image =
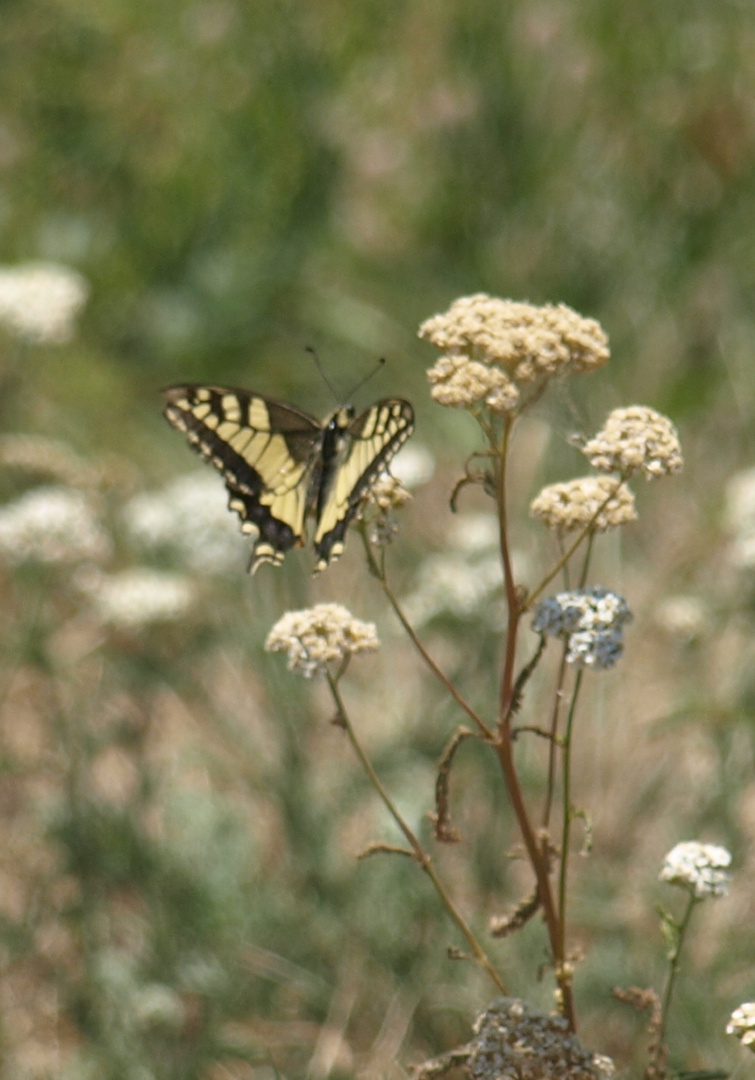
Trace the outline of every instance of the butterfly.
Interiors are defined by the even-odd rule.
[[[187,384],[166,388],[164,414],[171,425],[183,432],[194,449],[222,473],[229,495],[229,508],[239,514],[242,532],[255,536],[249,569],[253,574],[263,562],[281,565],[287,551],[306,542],[306,518],[314,517],[313,543],[317,574],[343,553],[346,532],[370,487],[414,429],[413,406],[401,399],[380,400],[357,416],[352,406],[341,407],[322,423],[296,407],[250,391],[216,386]]]

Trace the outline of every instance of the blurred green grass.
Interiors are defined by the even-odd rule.
[[[426,349],[415,340],[417,324],[458,295],[477,291],[569,305],[600,320],[612,339],[612,365],[550,403],[554,435],[543,451],[525,441],[518,492],[525,506],[538,481],[569,475],[562,435],[599,425],[608,406],[638,400],[668,412],[683,430],[688,472],[661,494],[641,493],[642,525],[603,557],[639,615],[623,670],[596,698],[581,747],[580,797],[595,817],[596,853],[577,879],[575,935],[588,951],[577,982],[586,1039],[626,1064],[639,1059],[640,1021],[609,999],[612,985],[657,981],[663,962],[654,909],[658,861],[675,840],[707,832],[731,845],[750,885],[752,735],[749,639],[753,598],[728,573],[719,516],[724,478],[752,459],[755,248],[754,11],[747,2],[527,2],[303,4],[97,0],[6,0],[0,16],[0,233],[3,264],[42,259],[73,265],[90,281],[92,296],[71,344],[33,348],[2,339],[0,414],[4,431],[60,438],[105,475],[102,511],[115,538],[115,567],[143,557],[123,533],[120,511],[127,497],[192,467],[187,450],[159,417],[158,387],[188,378],[254,387],[325,414],[333,402],[303,347],[314,344],[344,395],[381,355],[389,361],[369,389],[415,400],[419,439],[440,454],[440,476],[405,515],[410,539],[395,561],[406,590],[429,547],[443,547],[447,495],[473,438],[463,416],[435,416],[425,393]],[[414,867],[382,857],[356,864],[354,854],[385,827],[315,692],[313,699],[260,650],[267,630],[284,607],[346,595],[356,614],[379,620],[387,657],[368,662],[350,689],[384,775],[419,816],[432,802],[433,766],[458,718],[406,659],[351,543],[344,563],[310,586],[302,556],[274,577],[202,577],[201,602],[182,622],[121,635],[92,627],[68,569],[4,567],[0,803],[7,839],[3,873],[0,1039],[7,1076],[274,1076],[403,1076],[402,1066],[461,1041],[489,990],[470,966],[445,959],[451,931]],[[674,1032],[678,1060],[691,1068],[733,1059],[721,1030],[731,1008],[752,995],[751,905],[746,887],[705,914]],[[453,850],[437,854],[479,927],[528,888],[501,854],[515,842],[496,777],[471,753],[461,761],[455,787],[461,827],[475,843],[469,862]],[[434,630],[432,645],[479,700],[494,700],[493,643],[488,624],[449,619]],[[659,600],[672,592],[702,593],[711,615],[700,641],[667,640],[652,621]],[[535,928],[498,954],[515,989],[549,1006],[548,990],[536,980],[543,947]],[[8,498],[20,483],[15,473],[1,478]]]

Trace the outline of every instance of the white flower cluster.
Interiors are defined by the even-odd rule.
[[[750,468],[734,475],[729,481],[726,488],[724,520],[727,531],[732,539],[729,553],[730,562],[739,570],[751,570],[755,565],[755,468]]]
[[[572,665],[597,670],[611,668],[623,653],[623,626],[633,618],[626,601],[618,594],[600,587],[592,587],[584,590],[568,591],[545,598],[537,607],[532,625],[534,631],[544,635],[564,638],[567,643],[566,662]]]
[[[647,480],[655,479],[681,471],[683,464],[680,442],[675,426],[668,418],[647,406],[636,405],[613,410],[609,415],[601,431],[585,443],[582,450],[594,468],[606,472],[618,472],[624,476],[641,471]]]
[[[182,617],[189,610],[195,599],[195,588],[187,578],[181,575],[136,567],[109,576],[96,570],[78,575],[77,582],[80,589],[89,599],[98,617],[104,623],[119,629],[134,631],[153,623],[174,621]]]
[[[679,843],[666,855],[659,879],[677,885],[687,889],[698,901],[710,897],[720,897],[727,894],[730,880],[728,870],[732,856],[726,848],[716,845],[690,841]]]
[[[81,275],[67,267],[48,263],[29,263],[14,267],[0,268],[0,325],[4,325],[11,333],[32,344],[61,344],[70,340],[73,335],[76,318],[88,298],[89,286]]]
[[[76,562],[84,560],[102,561],[110,555],[111,541],[101,525],[92,500],[83,492],[68,487],[46,486],[30,490],[15,501],[0,508],[0,556],[13,563],[38,562],[55,564]]]
[[[415,588],[404,600],[405,613],[414,625],[424,625],[439,616],[448,615],[458,618],[497,620],[500,614],[499,605],[492,602],[502,589],[503,577],[499,548],[499,525],[494,514],[458,514],[450,536],[451,551],[431,554],[422,562]]]
[[[275,652],[286,652],[288,656],[288,668],[309,678],[316,674],[325,674],[329,664],[342,662],[353,654],[376,651],[380,645],[374,624],[366,623],[354,618],[344,606],[334,603],[323,603],[309,609],[288,612],[281,617],[271,630],[265,644],[265,650]]]
[[[126,529],[133,540],[149,551],[166,549],[175,553],[190,569],[200,573],[222,573],[236,570],[243,560],[244,542],[228,509],[225,490],[217,477],[203,470],[178,478],[160,492],[138,494],[127,503],[123,511]]]
[[[755,1053],[755,1001],[741,1004],[733,1013],[726,1028],[726,1033],[733,1035],[738,1038],[742,1045]]]

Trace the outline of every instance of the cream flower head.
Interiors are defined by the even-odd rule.
[[[554,375],[587,372],[605,364],[609,357],[607,338],[597,321],[584,318],[563,304],[538,306],[523,302],[499,299],[481,293],[457,299],[445,313],[434,316],[420,326],[419,336],[429,341],[445,354],[429,372],[433,398],[441,404],[475,409],[487,407],[498,413],[515,412],[520,405],[520,389],[528,384],[540,385]]]
[[[288,653],[288,669],[299,672],[308,678],[316,674],[325,674],[330,663],[341,663],[353,654],[376,651],[379,647],[379,642],[374,624],[366,623],[354,618],[344,606],[334,603],[323,603],[309,609],[288,612],[281,617],[271,630],[265,643],[266,651],[280,651]]]
[[[634,496],[627,485],[607,476],[589,476],[545,486],[531,504],[530,509],[531,515],[541,520],[554,531],[563,532],[590,526],[592,530],[599,533],[637,519]]]
[[[606,472],[619,472],[625,476],[640,471],[649,480],[679,472],[684,466],[678,434],[671,420],[650,407],[635,405],[613,410],[596,436],[585,443],[582,450],[594,468]]]

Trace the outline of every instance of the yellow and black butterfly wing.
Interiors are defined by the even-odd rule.
[[[396,399],[379,401],[339,429],[340,439],[332,461],[327,460],[328,427],[337,421],[338,413],[325,428],[323,462],[317,465],[321,471],[317,501],[314,548],[317,558],[316,573],[342,555],[346,531],[370,486],[411,434],[414,427],[413,407],[406,401]]]
[[[165,416],[174,427],[185,433],[192,446],[222,473],[229,493],[229,507],[240,515],[242,531],[256,534],[250,568],[253,572],[263,561],[281,565],[287,550],[304,542],[310,476],[318,458],[323,432],[322,426],[306,413],[261,395],[238,389],[196,385],[179,385],[166,389]]]

